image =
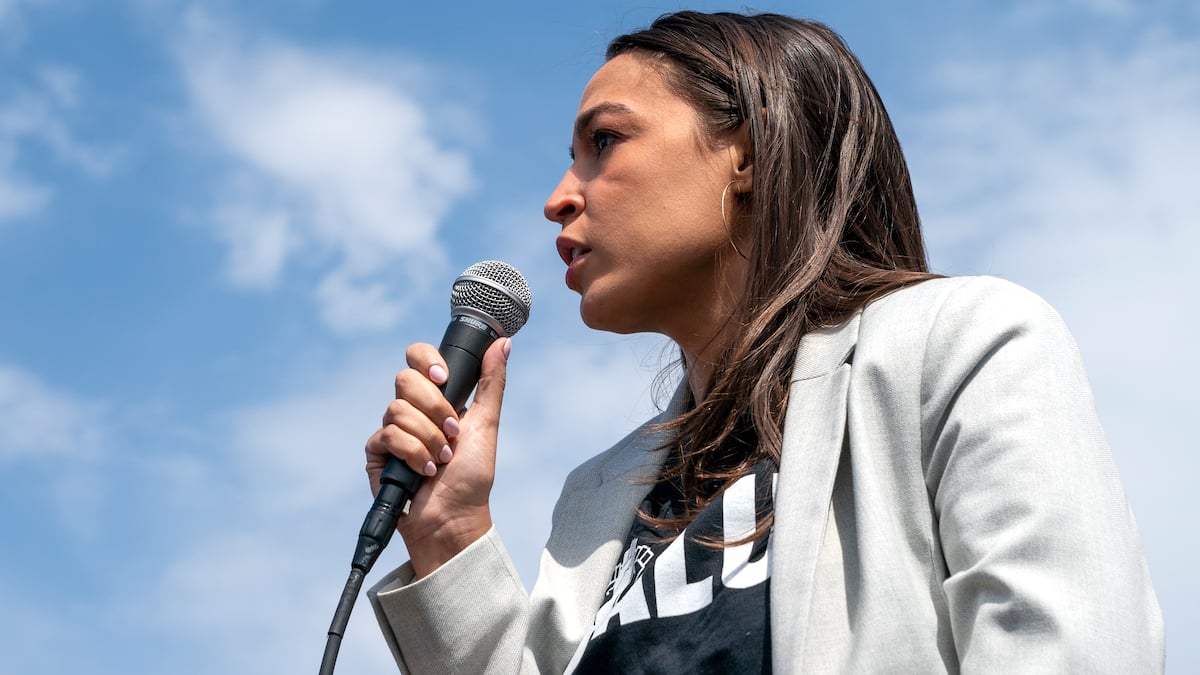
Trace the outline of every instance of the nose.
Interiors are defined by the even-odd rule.
[[[577,178],[569,168],[544,205],[544,215],[546,219],[557,223],[564,227],[582,212],[584,207],[584,201]]]

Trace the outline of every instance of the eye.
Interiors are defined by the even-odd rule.
[[[605,149],[618,139],[617,135],[609,130],[599,129],[589,133],[589,139],[593,148],[594,148],[597,156],[601,155]]]
[[[621,138],[617,133],[603,129],[597,129],[586,134],[586,141],[593,151],[596,157],[600,157],[606,149]],[[576,158],[576,153],[574,145],[568,147],[568,155],[573,162]]]

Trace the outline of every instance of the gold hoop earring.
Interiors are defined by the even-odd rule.
[[[728,183],[723,190],[721,196],[721,211],[722,221],[727,233],[730,243],[737,254],[744,259],[748,260],[748,258],[738,247],[734,240],[731,227],[725,215],[725,210],[726,196],[731,186],[738,181],[734,180]]]

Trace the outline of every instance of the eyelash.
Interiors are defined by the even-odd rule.
[[[617,140],[617,136],[613,132],[602,129],[593,131],[589,135],[589,139],[598,156],[613,142]],[[601,147],[601,139],[606,139],[604,147]]]
[[[605,129],[598,129],[588,133],[587,137],[590,145],[594,150],[597,158],[619,138],[617,134]],[[575,151],[573,145],[568,148],[570,158],[575,161]],[[601,148],[601,142],[605,144]]]

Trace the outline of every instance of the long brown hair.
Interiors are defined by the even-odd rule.
[[[765,457],[780,464],[783,426],[795,349],[806,332],[843,322],[871,301],[897,288],[930,278],[910,176],[897,137],[879,95],[859,62],[836,33],[820,23],[773,14],[702,13],[686,11],[662,16],[646,29],[618,37],[609,44],[607,59],[629,52],[659,62],[671,89],[694,107],[710,140],[716,142],[747,126],[753,165],[750,191],[737,195],[733,227],[736,239],[749,243],[746,291],[730,320],[737,322],[716,360],[707,394],[684,414],[663,426],[676,432],[660,481],[680,481],[686,500],[682,517],[661,520],[642,514],[652,524],[679,531],[732,480],[749,473]],[[769,516],[747,540],[764,537],[773,523]]]

